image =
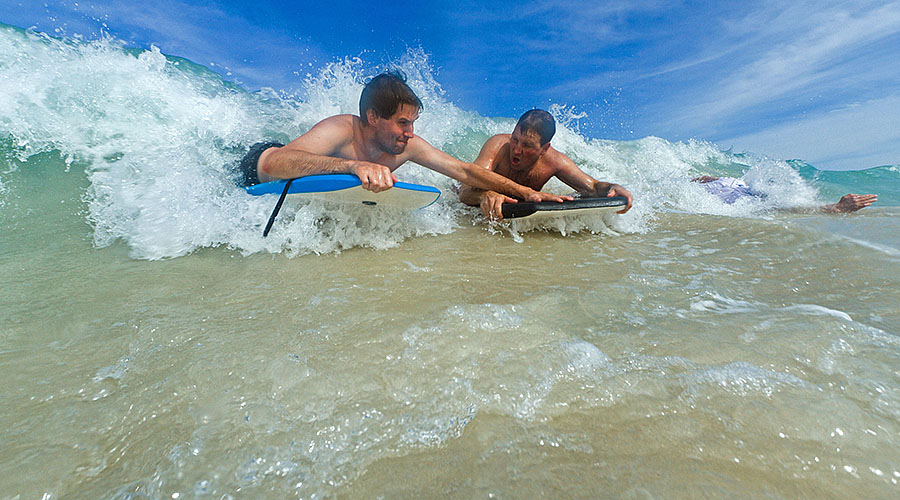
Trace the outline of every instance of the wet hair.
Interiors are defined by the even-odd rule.
[[[516,127],[522,134],[530,130],[535,132],[539,135],[541,146],[549,142],[555,134],[555,121],[552,115],[546,111],[539,109],[533,109],[524,113],[517,122]]]
[[[380,118],[389,118],[404,104],[415,106],[420,112],[424,106],[421,101],[406,83],[406,76],[398,70],[381,73],[371,79],[365,86],[360,97],[359,106],[360,117],[364,123],[368,125],[367,111],[372,108]]]

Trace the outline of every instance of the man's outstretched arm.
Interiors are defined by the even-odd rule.
[[[560,202],[572,198],[567,196],[560,196],[537,191],[526,186],[520,185],[509,179],[477,165],[460,161],[430,145],[423,139],[417,136],[409,144],[410,155],[409,159],[414,162],[455,179],[467,185],[482,189],[489,190],[528,201],[553,201]]]
[[[627,204],[623,210],[616,212],[621,214],[627,212],[632,207],[633,197],[629,191],[620,185],[596,180],[584,172],[567,156],[563,154],[563,159],[562,164],[556,172],[556,176],[562,181],[583,195],[598,197],[611,197],[618,196],[626,198]]]
[[[860,195],[852,194],[847,194],[840,199],[837,203],[820,207],[823,211],[831,213],[843,213],[854,212],[871,205],[877,201],[877,195],[873,194]]]

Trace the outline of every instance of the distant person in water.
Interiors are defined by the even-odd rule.
[[[742,197],[751,196],[763,196],[753,191],[746,183],[740,179],[728,177],[700,176],[691,181],[701,183],[708,192],[717,196],[728,204],[732,204]],[[877,201],[877,195],[873,194],[860,195],[854,194],[846,194],[836,203],[822,206],[817,209],[831,213],[841,213],[854,212],[871,205]]]
[[[534,109],[522,114],[511,134],[497,134],[486,141],[474,163],[488,171],[494,172],[534,190],[540,190],[554,176],[586,197],[606,197],[620,196],[627,198],[627,206],[618,213],[625,213],[632,207],[633,195],[621,185],[598,181],[585,173],[566,155],[552,147],[550,142],[556,130],[554,118],[547,111]],[[461,201],[469,206],[480,206],[482,213],[490,219],[502,219],[502,204],[513,200],[499,192],[464,182],[458,193]]]
[[[261,142],[251,147],[239,166],[242,185],[246,185],[318,174],[343,173],[356,175],[366,190],[378,192],[391,188],[397,180],[392,172],[408,160],[468,184],[530,201],[563,201],[564,197],[543,193],[470,163],[462,162],[437,149],[413,132],[413,125],[422,107],[421,101],[406,83],[403,74],[390,72],[376,76],[364,86],[359,103],[359,115],[337,115],[322,120],[301,136],[286,145],[272,142]]]

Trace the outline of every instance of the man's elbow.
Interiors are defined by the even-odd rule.
[[[260,156],[258,160],[257,170],[266,176],[276,178],[281,178],[282,176],[278,175],[277,162],[278,164],[278,156],[282,148],[276,147],[272,147],[263,152]]]
[[[473,191],[471,187],[466,185],[462,185],[458,192],[458,199],[463,203],[469,206],[476,206],[480,205],[480,198],[478,194]]]

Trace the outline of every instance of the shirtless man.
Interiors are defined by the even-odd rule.
[[[322,120],[301,136],[286,145],[268,142],[255,144],[243,159],[240,166],[241,184],[246,185],[318,174],[345,173],[356,175],[361,181],[363,188],[375,192],[383,191],[392,187],[397,179],[392,172],[406,162],[411,161],[465,183],[507,194],[528,201],[563,201],[562,197],[536,191],[473,164],[460,161],[435,148],[413,132],[413,125],[423,104],[406,83],[404,77],[396,73],[384,73],[373,78],[363,89],[359,106],[361,115],[337,115]]]
[[[627,198],[627,206],[618,213],[625,213],[631,208],[633,199],[631,193],[620,185],[596,180],[579,169],[569,157],[551,147],[550,141],[555,132],[555,121],[549,113],[542,110],[534,109],[523,114],[511,134],[498,134],[487,140],[474,163],[479,166],[535,190],[539,190],[554,176],[584,196],[592,197],[621,196]],[[482,213],[490,219],[502,219],[501,203],[515,201],[494,190],[486,189],[464,182],[458,193],[461,201],[471,206],[480,206]]]

